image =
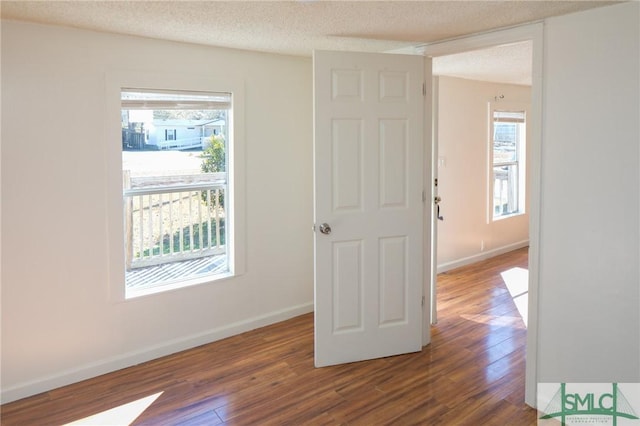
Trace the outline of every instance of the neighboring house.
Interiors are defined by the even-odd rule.
[[[224,134],[225,121],[223,119],[213,120],[193,120],[171,119],[160,120],[156,119],[149,125],[144,127],[148,130],[147,137],[147,145],[153,146],[159,149],[175,149],[206,148],[207,140],[213,135]]]
[[[224,119],[218,119],[214,120],[208,119],[191,120],[187,119],[154,119],[153,121],[135,122],[135,116],[131,114],[128,121],[132,124],[136,123],[141,123],[142,134],[144,134],[144,144],[127,144],[124,137],[131,137],[130,133],[123,131],[123,146],[127,146],[134,147],[138,149],[178,149],[205,148],[209,138],[213,135],[225,134],[225,127],[226,123]]]

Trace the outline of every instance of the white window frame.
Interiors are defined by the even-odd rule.
[[[244,82],[240,79],[224,75],[206,74],[173,74],[115,71],[106,74],[105,139],[105,166],[107,170],[106,196],[108,247],[108,274],[110,286],[110,299],[114,302],[132,301],[144,296],[156,294],[171,297],[172,290],[183,289],[196,285],[217,282],[244,274],[246,270],[246,201],[244,111]],[[184,281],[174,284],[154,287],[132,293],[126,291],[125,278],[124,229],[122,186],[122,150],[119,141],[121,137],[121,89],[132,87],[151,90],[160,89],[205,92],[230,92],[233,98],[233,108],[229,112],[229,128],[230,144],[227,154],[228,160],[229,192],[227,196],[229,221],[227,227],[227,233],[230,243],[227,251],[229,270],[227,274],[205,276]]]
[[[527,160],[529,125],[528,121],[529,107],[527,104],[517,102],[497,101],[488,103],[488,127],[487,160],[487,223],[499,221],[519,216],[526,214],[527,206],[526,207],[527,193],[526,183],[527,169]],[[494,207],[494,189],[495,184],[494,171],[494,114],[496,111],[501,112],[524,112],[525,118],[525,128],[518,143],[516,160],[518,172],[518,195],[518,210],[512,213],[498,216],[495,216]]]

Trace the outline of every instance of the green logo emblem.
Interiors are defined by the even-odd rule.
[[[617,383],[611,383],[612,388],[610,392],[587,392],[583,393],[575,392],[567,392],[567,388],[566,383],[561,383],[559,388],[550,401],[544,410],[546,414],[540,417],[541,420],[558,418],[564,426],[570,416],[580,416],[583,418],[575,420],[592,423],[594,421],[593,416],[606,416],[611,418],[613,426],[617,426],[617,420],[620,418],[635,420],[639,419],[632,406],[620,390]]]

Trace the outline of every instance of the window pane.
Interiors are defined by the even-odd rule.
[[[499,163],[517,162],[517,144],[518,124],[514,123],[510,123],[494,122],[493,157],[494,164]]]
[[[525,111],[497,111],[492,112],[492,125],[493,133],[491,143],[492,154],[493,184],[492,205],[494,219],[509,215],[524,213],[524,186],[525,178],[524,173],[525,169],[524,162],[526,158],[525,147]]]
[[[230,98],[213,94],[200,96],[204,101],[193,95],[177,95],[165,92],[155,94],[148,91],[139,93],[131,91],[122,91],[122,147],[125,230],[126,293],[172,284],[209,275],[221,274],[229,271],[227,251],[227,200],[228,184],[226,158],[228,135],[228,109],[208,109],[207,106],[223,107]],[[200,102],[199,109],[193,109],[188,101]],[[162,104],[162,109],[152,107],[156,101]]]
[[[493,171],[494,178],[493,213],[494,217],[517,213],[519,209],[518,202],[518,168],[517,164],[503,166],[494,166]]]

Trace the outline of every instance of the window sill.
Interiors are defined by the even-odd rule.
[[[231,272],[227,272],[223,273],[204,276],[187,280],[183,280],[171,282],[167,282],[138,289],[127,289],[125,293],[125,301],[131,300],[136,298],[174,291],[198,285],[211,283],[235,277],[236,275]]]
[[[504,220],[521,216],[525,215],[525,212],[517,212],[511,214],[495,217],[492,218],[492,222],[496,222]]]

